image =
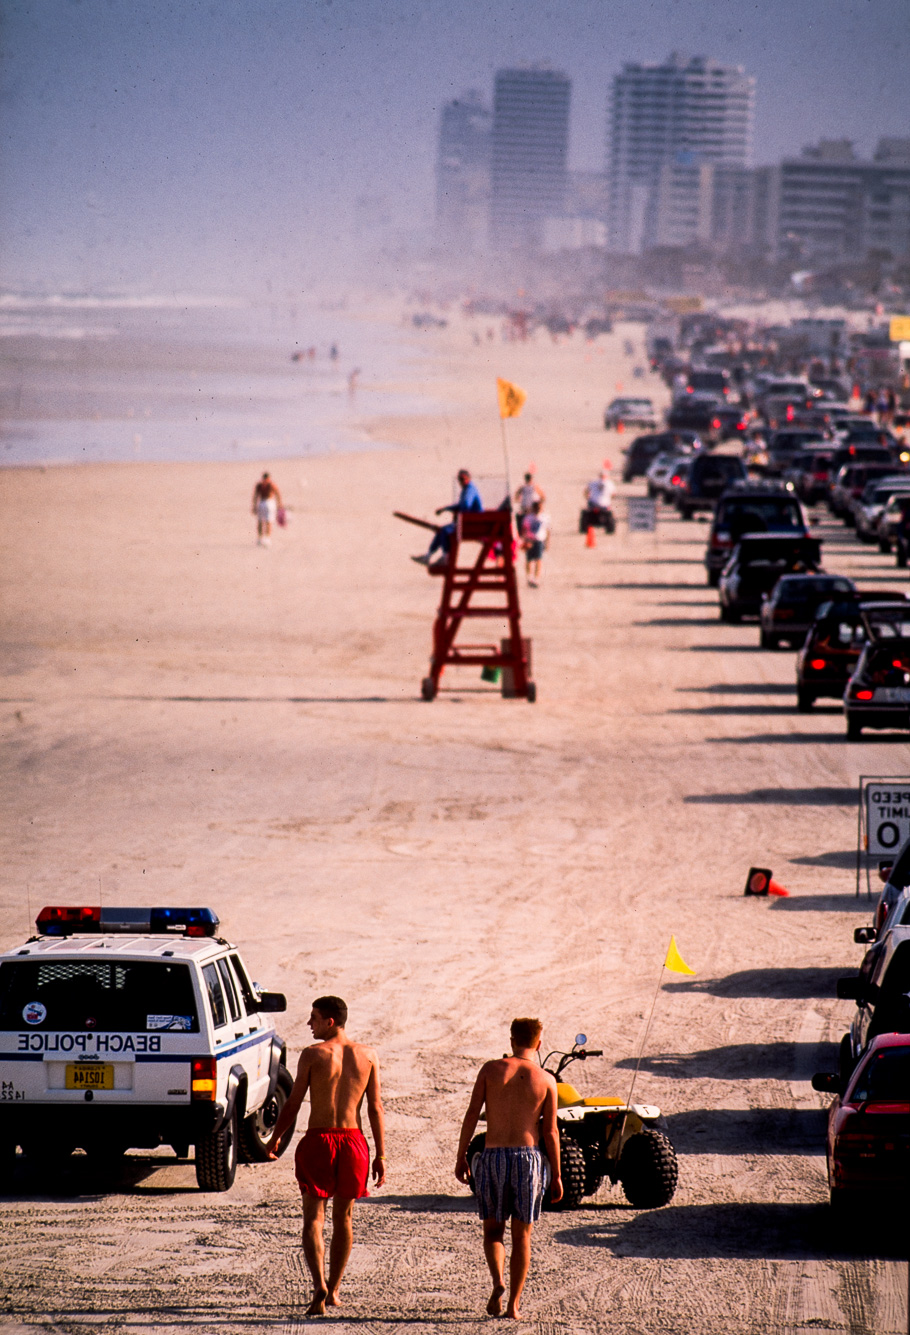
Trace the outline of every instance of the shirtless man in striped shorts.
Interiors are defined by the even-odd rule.
[[[541,1025],[538,1019],[518,1018],[512,1021],[510,1033],[512,1055],[485,1063],[478,1075],[461,1131],[455,1173],[463,1184],[473,1177],[479,1210],[483,1223],[483,1247],[494,1286],[486,1310],[492,1316],[501,1316],[504,1292],[505,1224],[510,1219],[512,1246],[507,1317],[518,1320],[521,1295],[529,1271],[533,1223],[539,1219],[544,1193],[548,1185],[553,1202],[563,1197],[556,1116],[557,1094],[555,1078],[539,1066]],[[485,1147],[469,1166],[466,1151],[485,1105],[487,1126]]]

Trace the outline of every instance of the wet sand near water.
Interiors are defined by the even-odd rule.
[[[3,884],[0,945],[16,946],[43,903],[211,904],[260,984],[289,996],[279,1027],[296,1061],[313,996],[332,990],[349,1000],[351,1035],[377,1045],[383,1061],[389,1156],[387,1185],[358,1207],[343,1313],[323,1319],[322,1329],[473,1330],[481,1324],[489,1287],[470,1197],[452,1175],[458,1130],[478,1064],[504,1051],[513,1014],[540,1014],[546,1047],[566,1048],[580,1029],[606,1056],[569,1072],[581,1092],[625,1095],[671,932],[696,978],[665,975],[635,1096],[660,1107],[680,1157],[680,1188],[669,1207],[637,1211],[606,1184],[577,1211],[543,1217],[523,1305],[527,1326],[541,1333],[848,1331],[893,1335],[906,1329],[906,1270],[899,1241],[885,1230],[834,1228],[826,1204],[823,1097],[809,1087],[812,1071],[831,1068],[852,1007],[834,998],[834,980],[860,963],[852,932],[870,913],[853,895],[857,775],[906,770],[907,734],[850,745],[836,705],[796,713],[792,652],[759,653],[757,626],[723,627],[701,563],[707,526],[664,515],[656,537],[619,531],[588,550],[577,530],[583,485],[627,440],[598,425],[614,387],[665,395],[656,381],[632,379],[620,328],[594,353],[579,343],[473,346],[465,326],[427,335],[445,373],[450,413],[373,423],[390,452],[267,462],[292,513],[268,551],[257,547],[248,501],[258,470],[248,464],[115,465],[3,472]],[[199,1194],[192,1166],[165,1151],[130,1153],[120,1171],[101,1181],[78,1155],[50,1187],[20,1162],[0,1202],[7,1252],[3,1326],[65,1331],[297,1329],[310,1299],[292,1160],[240,1168],[230,1194]],[[462,464],[487,477],[503,471],[493,383],[499,373],[529,391],[525,413],[509,426],[513,487],[533,459],[555,526],[541,590],[523,592],[524,630],[532,639],[538,702],[504,701],[473,672],[449,673],[435,703],[419,700],[439,584],[410,562],[426,535],[392,518],[393,508],[429,517]],[[827,566],[877,588],[907,583],[891,562],[825,525]],[[771,866],[791,899],[747,901],[741,891],[749,864]]]

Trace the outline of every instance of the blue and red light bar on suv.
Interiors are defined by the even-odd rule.
[[[75,934],[107,933],[180,934],[192,937],[213,937],[219,925],[219,917],[210,908],[140,908],[49,906],[42,909],[35,921],[39,934],[47,936],[67,936]]]

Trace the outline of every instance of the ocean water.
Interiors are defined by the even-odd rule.
[[[264,460],[384,446],[368,437],[363,426],[368,419],[424,413],[440,407],[431,359],[419,347],[419,333],[367,305],[272,302],[248,303],[182,298],[136,298],[82,294],[28,296],[0,293],[0,466],[132,461]]]

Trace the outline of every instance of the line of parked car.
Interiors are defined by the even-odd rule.
[[[867,1193],[889,1191],[904,1199],[910,1182],[910,840],[906,841],[892,864],[884,864],[880,871],[885,884],[877,904],[872,925],[854,930],[854,941],[868,946],[858,973],[837,980],[837,997],[857,1002],[853,1020],[839,1046],[837,1071],[814,1074],[812,1088],[835,1095],[828,1114],[826,1153],[829,1191],[832,1208],[850,1211]]]
[[[910,729],[910,604],[902,591],[857,589],[852,580],[823,570],[820,539],[812,533],[806,506],[824,503],[866,542],[877,542],[882,552],[895,551],[899,567],[910,560],[910,446],[869,417],[824,398],[822,389],[793,379],[766,382],[749,414],[751,439],[731,452],[713,447],[694,431],[670,429],[677,403],[669,410],[667,430],[636,436],[624,453],[623,480],[645,477],[649,495],[676,509],[686,521],[700,511],[712,513],[705,558],[708,585],[718,588],[720,619],[730,624],[757,617],[762,649],[796,648],[796,693],[798,709],[808,712],[819,698],[842,699],[848,738],[860,740],[864,729]],[[682,399],[698,403],[705,377],[727,374],[691,372]],[[783,409],[785,424],[771,429]]]
[[[689,519],[698,509],[713,510],[704,561],[709,586],[718,588],[721,621],[732,623],[757,617],[761,649],[774,650],[785,644],[797,650],[796,688],[798,709],[808,711],[820,697],[843,700],[848,738],[859,738],[864,728],[910,729],[910,604],[904,591],[858,589],[851,579],[823,570],[820,538],[811,531],[807,507],[824,503],[866,543],[875,543],[905,568],[910,552],[910,452],[904,439],[835,398],[847,398],[838,382],[810,385],[800,380],[754,385],[754,410],[731,404],[726,382],[708,381],[691,372],[667,418],[667,430],[637,437],[625,451],[624,481],[645,477],[649,492]],[[839,1047],[837,1071],[816,1073],[812,1088],[835,1096],[829,1108],[826,1141],[827,1176],[832,1208],[861,1215],[856,1207],[871,1193],[889,1192],[903,1204],[910,1181],[910,839],[890,866],[882,867],[884,886],[871,925],[855,929],[854,940],[869,947],[858,973],[838,981],[837,996],[857,1002],[853,1020]],[[711,448],[738,436],[744,444],[734,455]],[[720,411],[724,405],[738,412],[737,423]],[[704,396],[710,391],[718,396],[710,406]]]

